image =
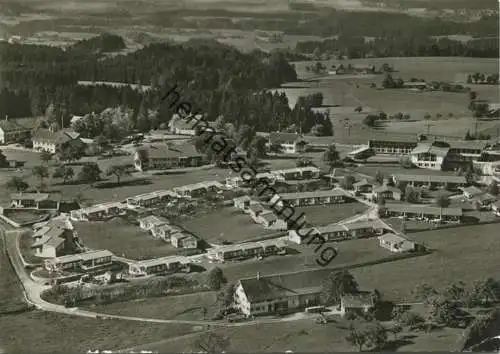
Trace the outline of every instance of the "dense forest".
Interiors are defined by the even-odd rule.
[[[84,136],[92,137],[100,133],[111,139],[120,139],[125,132],[138,131],[144,132],[156,128],[165,128],[176,107],[162,101],[162,95],[174,88],[182,98],[207,116],[207,120],[212,121],[222,116],[224,123],[231,123],[237,131],[244,126],[250,126],[259,131],[271,131],[285,128],[295,125],[297,130],[308,132],[317,125],[315,130],[331,134],[331,125],[325,115],[313,112],[311,108],[321,105],[323,97],[315,96],[301,99],[294,109],[290,109],[287,97],[283,94],[273,93],[266,89],[279,86],[284,82],[297,80],[295,69],[286,60],[283,54],[278,52],[269,55],[261,52],[244,54],[231,47],[213,41],[195,40],[181,45],[167,44],[153,44],[131,54],[108,58],[100,54],[105,41],[100,39],[90,42],[84,41],[65,51],[53,47],[1,44],[0,59],[4,65],[1,73],[0,114],[14,117],[46,115],[50,124],[69,126],[71,114],[81,115],[92,114],[83,121],[89,124],[78,127]],[[151,85],[152,89],[142,92],[129,87],[95,86],[82,86],[77,84],[78,80],[110,81]],[[119,115],[125,116],[127,130],[116,129],[117,123],[125,119]],[[105,111],[103,123],[94,117]],[[123,108],[112,113],[106,108],[119,106]],[[81,47],[93,49],[82,55]]]
[[[83,16],[79,18],[61,18],[23,22],[9,28],[12,34],[29,35],[41,30],[66,31],[77,26],[91,30],[89,24],[93,25],[95,29],[115,27],[143,26],[145,20],[149,24],[163,28],[235,29],[251,31],[256,30],[271,30],[282,31],[290,35],[314,35],[326,37],[338,35],[381,37],[400,36],[409,36],[417,34],[421,36],[435,36],[463,34],[479,37],[498,35],[499,29],[498,18],[494,16],[486,16],[477,21],[463,22],[456,22],[439,18],[424,18],[398,13],[376,12],[361,12],[339,11],[332,9],[324,9],[318,12],[296,12],[292,11],[282,13],[246,14],[217,10],[200,11],[192,10],[183,10],[159,11],[153,14],[142,16],[133,16],[125,14],[121,16]]]
[[[499,58],[499,46],[498,39],[493,38],[489,39],[475,39],[470,41],[464,42],[443,38],[438,39],[415,34],[408,36],[401,35],[401,36],[382,38],[375,38],[372,40],[367,40],[363,37],[341,36],[335,39],[329,39],[322,41],[310,41],[297,43],[296,50],[299,53],[315,54],[316,56],[326,54],[347,56],[351,58],[380,57],[390,57],[449,56]]]

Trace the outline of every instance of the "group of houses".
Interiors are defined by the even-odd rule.
[[[282,219],[280,216],[276,215],[274,211],[268,209],[261,203],[253,200],[248,196],[244,196],[233,199],[233,206],[238,209],[249,215],[249,216],[255,223],[259,224],[266,229],[279,230],[286,230],[288,225],[286,220]]]
[[[198,239],[194,236],[173,225],[170,224],[169,220],[155,215],[150,215],[139,219],[138,218],[139,227],[151,234],[154,238],[159,239],[172,244],[175,248],[181,248],[194,249],[198,247]]]
[[[246,179],[241,176],[227,177],[225,183],[228,188],[241,188],[250,187],[259,183],[265,182],[272,186],[276,182],[284,182],[314,180],[320,179],[320,169],[313,166],[309,166],[305,167],[301,167],[258,173],[251,179]]]
[[[78,250],[77,237],[76,233],[69,219],[64,216],[60,216],[47,221],[35,224],[32,227],[33,232],[31,236],[32,240],[31,249],[33,249],[35,257],[46,258],[53,258],[74,253]]]
[[[217,262],[222,262],[247,259],[254,257],[263,257],[277,255],[284,255],[288,252],[284,241],[279,239],[271,239],[255,242],[246,242],[238,244],[221,246],[208,250],[207,257],[210,261]]]

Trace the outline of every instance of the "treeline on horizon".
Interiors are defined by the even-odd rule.
[[[475,39],[463,42],[446,38],[436,38],[421,36],[416,34],[411,36],[400,36],[380,38],[375,38],[371,40],[367,40],[363,37],[343,36],[336,38],[328,39],[321,41],[306,41],[298,42],[295,49],[296,52],[302,54],[330,54],[346,56],[350,59],[372,57],[425,57],[429,56],[456,57],[466,57],[499,58],[499,45],[498,38],[493,38]]]

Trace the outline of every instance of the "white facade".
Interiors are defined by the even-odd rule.
[[[44,141],[33,140],[33,149],[37,151],[46,151],[51,153],[55,153],[56,151],[56,144],[52,142]]]

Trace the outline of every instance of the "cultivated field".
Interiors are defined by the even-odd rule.
[[[181,222],[180,226],[195,234],[209,243],[214,243],[218,241],[223,240],[234,243],[238,243],[271,234],[276,233],[276,230],[266,230],[261,225],[257,224],[246,214],[232,207],[226,207],[208,214],[196,216],[195,218]]]
[[[500,265],[497,254],[500,249],[500,241],[498,237],[500,228],[498,224],[491,224],[487,225],[466,226],[445,230],[438,230],[414,233],[408,235],[436,251],[429,255],[395,262],[356,269],[353,273],[360,284],[367,287],[375,287],[392,299],[411,299],[411,291],[418,285],[425,282],[437,288],[442,288],[453,282],[460,281],[468,283],[488,277],[498,278],[498,269]]]
[[[189,325],[175,324],[162,324],[144,323],[132,321],[108,320],[100,320],[55,314],[49,312],[35,311],[23,314],[4,316],[0,316],[0,348],[8,352],[35,352],[60,353],[76,351],[83,352],[90,350],[109,350],[132,346],[145,342],[153,342],[193,332],[199,329]],[[28,327],[31,331],[30,335],[25,335]]]
[[[79,237],[86,247],[94,249],[106,249],[114,253],[115,255],[137,260],[163,257],[177,254],[179,250],[164,241],[155,239],[149,234],[142,230],[137,226],[129,223],[123,219],[118,218],[105,222],[75,222],[74,225]]]

